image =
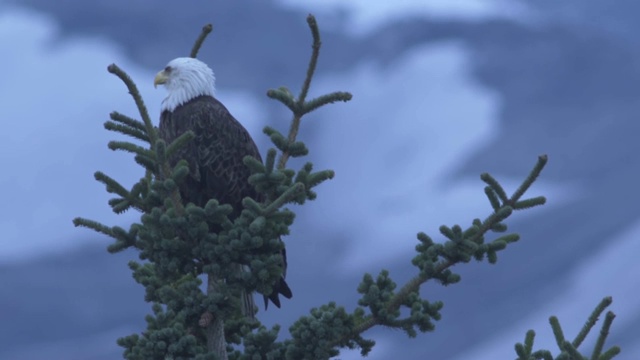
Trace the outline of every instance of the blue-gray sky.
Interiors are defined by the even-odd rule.
[[[410,258],[418,230],[436,235],[439,224],[468,223],[472,218],[487,215],[489,210],[477,173],[460,175],[460,169],[509,133],[503,116],[511,110],[510,97],[479,79],[475,66],[484,60],[468,42],[453,38],[413,47],[387,63],[367,58],[354,65],[322,72],[313,82],[312,95],[342,89],[354,93],[353,102],[333,105],[311,115],[303,125],[301,137],[313,144],[310,156],[316,167],[335,169],[337,178],[319,186],[317,200],[300,209],[288,245],[293,273],[316,255],[331,252],[332,265],[318,270],[327,277],[378,271],[387,264]],[[81,216],[124,226],[138,217],[134,212],[120,216],[112,215],[106,203],[109,197],[92,174],[98,169],[129,184],[142,175],[128,154],[110,152],[105,144],[115,136],[101,127],[113,109],[134,116],[135,108],[121,81],[106,72],[106,66],[113,62],[126,69],[139,86],[154,119],[165,90],[152,88],[154,69],[141,64],[118,42],[108,37],[80,33],[61,37],[64,27],[56,17],[37,10],[14,6],[0,9],[0,43],[4,45],[0,68],[5,69],[0,86],[4,130],[0,135],[0,183],[5,191],[0,207],[3,238],[0,244],[0,263],[9,264],[23,263],[94,244],[96,240],[92,233],[71,227],[71,218]],[[491,332],[482,343],[466,347],[455,359],[482,359],[513,358],[513,345],[532,327],[538,334],[538,346],[553,348],[554,344],[546,318],[555,313],[566,326],[565,333],[576,333],[597,301],[606,295],[614,295],[617,327],[635,329],[638,317],[638,286],[628,276],[639,273],[636,257],[640,232],[637,223],[628,223],[596,254],[577,258],[557,276],[563,287],[549,298],[529,306],[534,309],[522,318],[513,313],[508,325]],[[541,26],[539,9],[508,5],[501,1],[432,1],[401,1],[388,8],[385,2],[314,2],[308,6],[289,0],[279,2],[292,9],[317,12],[321,27],[323,19],[357,37],[365,37],[404,18],[434,17],[472,23],[504,18],[527,27]],[[216,94],[257,139],[262,138],[261,128],[268,123],[286,130],[289,117],[266,102],[263,92],[225,88],[223,80]],[[567,176],[551,180],[543,175],[531,194],[550,198],[544,208],[517,215],[518,223],[536,221],[554,224],[550,214],[591,195],[585,181]],[[64,354],[75,341],[67,340],[41,344],[17,354],[16,358],[35,359],[43,352]],[[369,359],[387,359],[393,351],[399,333],[376,332],[373,337],[379,342]],[[595,126],[571,128],[576,140],[595,138],[619,121],[614,117]],[[89,336],[88,346],[99,350],[104,341],[134,331],[117,327]],[[503,170],[498,166],[489,168],[511,191],[526,173]],[[550,168],[556,159],[576,150],[575,161],[581,160],[579,149],[559,146],[550,152]],[[599,233],[598,219],[585,218],[578,222],[588,232]],[[312,286],[313,278],[306,284],[298,283],[293,303],[304,301],[305,286]],[[543,256],[564,239],[551,239],[537,256]],[[522,232],[524,242],[547,241]],[[295,241],[302,234],[313,234],[314,241]],[[624,357],[640,353],[640,347],[627,348]],[[504,266],[493,268],[492,275],[511,271]],[[535,157],[518,159],[529,168]],[[342,359],[359,358],[356,353],[344,352]],[[551,266],[542,257],[533,267]],[[224,78],[225,68],[213,68],[215,72]],[[264,139],[258,140],[264,152],[269,144]],[[532,152],[525,145],[512,151]],[[549,77],[544,68],[534,76]],[[512,141],[528,144],[526,136]],[[306,31],[302,20],[297,31]],[[300,306],[319,306],[321,301]]]

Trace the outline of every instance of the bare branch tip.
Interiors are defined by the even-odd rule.
[[[310,27],[317,26],[317,24],[315,16],[312,14],[308,14],[307,19],[307,23],[308,23]]]
[[[320,43],[320,37],[318,24],[314,15],[310,14],[307,17],[307,22],[311,30],[314,41],[314,45],[315,47],[319,47]]]
[[[212,32],[213,26],[212,24],[206,24],[202,29],[200,34],[197,38],[194,44],[190,53],[190,57],[192,58],[196,58],[199,51],[204,41],[208,35],[208,34]]]
[[[111,63],[113,64],[108,65],[107,69],[109,73],[115,74],[119,69],[117,65],[115,63]]]

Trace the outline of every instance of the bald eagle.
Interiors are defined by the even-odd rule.
[[[256,145],[248,132],[230,113],[223,104],[214,97],[215,77],[213,71],[203,62],[194,58],[176,58],[168,63],[162,71],[158,72],[154,80],[154,86],[164,85],[168,91],[168,95],[162,102],[158,136],[168,144],[190,129],[196,136],[169,160],[174,167],[181,158],[189,162],[190,174],[179,188],[182,199],[203,208],[210,199],[216,199],[222,204],[229,204],[234,208],[229,217],[232,221],[241,214],[243,198],[250,197],[260,202],[263,198],[247,181],[251,171],[243,164],[243,158],[248,155],[263,161]],[[265,310],[268,306],[269,300],[279,308],[280,304],[279,294],[291,299],[292,293],[284,278],[286,274],[286,254],[284,247],[281,254],[283,261],[283,275],[273,287],[273,293],[264,295]],[[243,312],[252,317],[254,311],[253,298],[251,294],[245,294],[243,301]]]

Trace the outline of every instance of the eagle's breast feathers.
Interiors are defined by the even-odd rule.
[[[199,206],[204,206],[209,199],[214,198],[223,203],[227,203],[233,206],[238,216],[242,200],[246,196],[260,200],[259,196],[247,180],[251,172],[243,162],[243,158],[248,155],[262,161],[258,148],[247,131],[228,111],[223,104],[213,97],[204,95],[197,97],[184,104],[177,107],[173,112],[166,110],[162,112],[159,128],[159,137],[169,143],[190,129],[196,136],[175,153],[170,162],[174,164],[181,159],[185,159],[189,164],[190,173],[185,186],[181,188],[185,200]]]

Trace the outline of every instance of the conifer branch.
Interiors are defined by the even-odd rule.
[[[272,202],[264,209],[264,213],[268,214],[272,213],[284,205],[292,200],[300,194],[304,192],[304,184],[297,183],[288,189],[280,196]]]
[[[166,147],[165,154],[166,158],[171,158],[176,151],[184,147],[190,141],[195,137],[194,133],[191,131],[186,131],[177,138],[170,144]]]
[[[132,97],[138,109],[146,129],[146,131],[149,136],[150,143],[153,145],[157,140],[157,134],[155,130],[147,109],[137,87],[131,78],[121,69],[115,64],[112,64],[107,67],[109,72],[115,75],[123,81]]]
[[[91,220],[79,217],[77,217],[72,220],[75,227],[83,227],[91,229],[97,232],[112,237],[113,233],[111,228],[100,223],[96,221]]]
[[[141,155],[136,155],[134,158],[135,162],[145,168],[145,179],[147,179],[150,181],[152,176],[157,172],[157,162],[154,158]]]
[[[140,115],[143,121],[144,127],[150,146],[150,151],[129,143],[121,142],[110,142],[109,145],[112,150],[119,149],[133,152],[137,154],[136,161],[145,167],[147,171],[146,178],[150,179],[151,175],[150,170],[152,167],[149,160],[154,158],[156,153],[159,141],[156,129],[151,120],[144,102],[135,83],[124,70],[120,69],[116,64],[110,64],[106,70],[115,75],[123,81],[132,97],[138,109]],[[141,129],[141,124],[136,120],[116,112],[110,114],[112,120],[128,125],[137,129]],[[184,209],[179,193],[176,189],[170,195],[173,205],[180,215],[184,214]],[[155,168],[165,179],[172,173],[169,164],[166,159]]]
[[[616,355],[620,354],[621,350],[618,346],[614,346],[608,350],[597,359],[600,360],[609,360],[616,356]]]
[[[533,359],[540,359],[549,360],[553,360],[553,356],[552,355],[549,351],[545,350],[541,350],[534,352],[532,355]],[[526,360],[530,360],[530,358],[526,358]]]
[[[347,92],[334,92],[332,93],[315,98],[304,105],[304,110],[306,114],[322,106],[340,101],[345,102],[352,100],[352,94]]]
[[[569,356],[565,358],[572,359],[579,359],[583,358],[582,356],[577,350],[570,342],[566,341],[562,343],[561,349],[562,349],[564,354],[568,354]],[[559,355],[562,356],[563,354]]]
[[[486,186],[485,189],[485,193],[488,198],[491,205],[495,212],[496,211],[500,208],[500,200],[497,195],[494,189],[490,186]]]
[[[277,89],[269,89],[266,94],[267,96],[271,98],[279,101],[289,108],[291,112],[295,114],[299,112],[297,104],[294,97],[289,90],[285,87],[281,87]]]
[[[604,321],[599,335],[594,348],[592,356],[592,359],[599,359],[606,340],[609,334],[609,330],[616,315],[610,311],[605,315],[605,319]]]
[[[600,302],[592,312],[585,324],[572,342],[566,340],[559,321],[556,316],[551,316],[549,320],[557,345],[561,352],[556,359],[587,359],[587,357],[579,353],[578,348],[595,325],[598,318],[607,307],[611,305],[612,301],[612,297],[606,297]],[[616,346],[612,347],[603,354],[601,354],[612,323],[615,316],[612,312],[608,312],[606,316],[592,354],[590,360],[609,360],[620,353],[620,348]],[[519,343],[515,345],[515,350],[518,356],[517,360],[544,359],[552,360],[553,358],[549,350],[540,350],[532,352],[534,338],[535,334],[533,330],[529,330],[526,335],[524,345]]]
[[[102,172],[98,171],[94,173],[94,177],[97,181],[102,182],[105,186],[108,193],[116,193],[124,198],[129,195],[129,191],[127,190],[120,184],[112,178]]]
[[[536,333],[532,330],[528,331],[525,337],[525,344],[524,351],[527,353],[525,354],[529,354],[531,353],[533,349],[533,345],[535,334]]]
[[[499,197],[500,201],[504,202],[508,202],[508,197],[506,193],[502,187],[494,177],[487,173],[483,173],[482,175],[481,173],[481,178],[484,182],[488,184],[493,193],[494,193]]]
[[[299,130],[302,115],[294,115],[289,132],[288,141],[291,142],[295,141],[297,134]],[[286,166],[286,164],[290,155],[288,151],[284,151],[281,155],[278,164],[278,169],[283,170]]]
[[[602,300],[596,307],[589,317],[586,323],[585,323],[580,331],[572,342],[575,347],[579,347],[582,343],[588,334],[596,324],[600,315],[605,311],[605,309],[611,305],[613,301],[612,297],[609,296],[602,299]]]
[[[304,105],[317,64],[321,43],[319,30],[317,22],[313,15],[309,14],[307,17],[307,22],[312,34],[313,41],[312,46],[312,53],[307,70],[306,76],[301,89],[297,102],[301,109]]]
[[[196,40],[194,44],[190,53],[190,57],[192,58],[196,58],[199,51],[203,43],[209,34],[210,33],[211,33],[213,28],[212,24],[206,24],[202,29],[200,34]]]
[[[113,121],[107,121],[104,125],[105,129],[112,131],[119,132],[126,135],[148,143],[149,139],[147,135],[142,131],[127,125],[119,124]]]
[[[146,131],[146,129],[145,124],[138,120],[125,115],[115,111],[114,111],[110,113],[110,118],[115,122],[117,122],[140,131]]]
[[[153,149],[156,158],[157,170],[162,179],[169,179],[172,173],[172,170],[168,160],[166,143],[162,140],[157,140]],[[173,208],[176,209],[178,216],[182,216],[185,214],[184,209],[184,205],[180,193],[176,187],[169,195]],[[172,144],[184,137],[182,136],[168,146],[172,149]],[[185,134],[184,138],[186,138],[190,135]]]
[[[556,342],[558,346],[558,347],[562,349],[566,340],[561,326],[557,317],[553,316],[549,317],[549,322],[552,328]]]
[[[307,20],[312,36],[312,52],[307,69],[306,76],[304,80],[298,97],[295,100],[293,94],[285,87],[267,91],[267,96],[273,99],[280,101],[292,111],[293,115],[288,135],[286,139],[287,144],[291,144],[295,143],[299,130],[302,117],[306,114],[324,105],[340,101],[345,102],[351,100],[352,94],[345,92],[336,92],[321,96],[309,102],[305,101],[316,69],[321,45],[319,30],[317,22],[314,16],[309,13]],[[283,170],[291,154],[289,149],[283,150],[282,143],[279,148],[283,151],[278,162],[278,169]],[[265,132],[270,132],[272,137],[273,132],[271,128],[265,128]]]
[[[509,205],[517,202],[524,192],[516,192],[511,198],[507,197],[501,185],[490,174],[481,174],[481,179],[487,183],[491,190],[485,190],[495,211],[483,221],[474,221],[472,226],[464,232],[458,224],[450,228],[444,225],[440,229],[441,233],[449,240],[443,244],[435,244],[425,233],[418,233],[418,239],[422,242],[416,248],[420,254],[412,262],[421,269],[420,273],[410,280],[388,300],[380,299],[381,303],[377,305],[363,299],[359,304],[368,306],[371,311],[370,315],[363,317],[348,336],[358,336],[367,330],[377,325],[389,326],[394,324],[397,319],[380,316],[380,314],[399,314],[400,308],[408,303],[408,299],[418,293],[421,286],[429,280],[437,280],[445,285],[455,283],[460,280],[460,276],[451,272],[449,268],[458,263],[470,261],[472,256],[480,261],[486,254],[490,263],[494,263],[497,259],[497,252],[505,248],[507,244],[517,241],[519,237],[516,233],[503,236],[485,245],[484,236],[490,231],[505,231],[507,226],[501,223],[512,214],[513,208]],[[519,189],[528,189],[530,178],[536,179],[546,163],[546,157],[540,157],[537,164]],[[427,307],[428,316],[439,319],[439,311],[442,307],[442,303],[434,303]],[[365,294],[369,280],[366,275],[358,291]],[[338,338],[331,343],[334,347],[346,339]],[[395,284],[390,284],[385,291],[393,291]],[[376,310],[380,305],[385,306],[382,310]],[[432,329],[423,324],[423,329]],[[498,198],[493,197],[489,194],[496,194]],[[503,203],[495,204],[498,199]],[[409,335],[413,333],[405,329]],[[406,321],[401,324],[406,327]],[[384,270],[382,276],[386,276]]]
[[[538,160],[535,166],[522,184],[518,188],[514,193],[511,198],[514,203],[519,200],[535,181],[537,179],[548,160],[547,154],[543,154],[538,157]]]
[[[144,156],[150,158],[154,157],[153,151],[146,149],[142,147],[129,142],[121,141],[110,141],[108,144],[108,148],[112,150],[120,150],[132,153],[137,155]]]

